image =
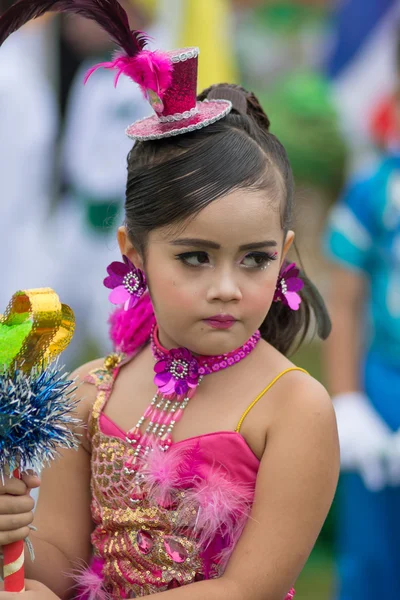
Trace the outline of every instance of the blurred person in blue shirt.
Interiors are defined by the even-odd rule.
[[[340,600],[378,600],[397,596],[400,585],[400,555],[398,548],[400,540],[400,166],[400,146],[391,148],[374,167],[352,179],[331,214],[324,242],[326,254],[333,264],[331,278],[330,309],[333,321],[333,332],[326,346],[326,364],[337,417],[341,450],[342,478],[338,496],[339,558]],[[397,114],[396,137],[399,141],[400,123]],[[400,106],[400,91],[397,95],[397,113]]]

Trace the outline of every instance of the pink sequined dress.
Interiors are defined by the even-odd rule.
[[[87,380],[97,386],[98,393],[89,422],[89,435],[92,447],[91,469],[92,513],[95,528],[92,535],[93,555],[91,566],[78,577],[81,600],[111,600],[141,597],[202,580],[221,576],[249,515],[252,504],[259,461],[238,431],[223,431],[199,436],[174,443],[166,453],[154,449],[141,470],[141,494],[132,494],[132,476],[126,467],[134,451],[124,432],[102,412],[110,394],[119,368],[106,359],[104,368],[92,371]],[[294,589],[287,594],[286,600],[294,598]]]

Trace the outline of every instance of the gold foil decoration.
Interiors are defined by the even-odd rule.
[[[23,340],[22,344],[10,363],[10,368],[17,368],[29,373],[33,367],[41,365],[45,366],[57,357],[68,345],[73,335],[75,327],[75,318],[72,309],[67,305],[61,303],[57,294],[50,288],[39,288],[37,289],[23,290],[15,293],[7,307],[4,316],[0,315],[0,324],[12,326],[22,324],[28,321],[32,323],[31,329]]]
[[[112,370],[117,367],[120,363],[122,359],[122,355],[114,353],[107,356],[104,361],[104,367],[108,370]]]

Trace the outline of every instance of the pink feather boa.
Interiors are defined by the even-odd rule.
[[[168,55],[159,51],[154,51],[142,50],[134,58],[120,52],[116,53],[112,61],[99,63],[90,68],[86,74],[83,82],[86,83],[90,76],[99,68],[114,69],[117,71],[115,78],[114,85],[116,86],[121,75],[125,75],[129,77],[140,86],[144,94],[147,94],[146,90],[151,89],[162,99],[165,92],[171,84],[173,65]]]
[[[131,356],[144,345],[149,339],[152,328],[156,322],[153,308],[149,294],[147,293],[142,296],[134,307],[128,310],[121,308],[117,308],[111,315],[109,319],[110,328],[109,333],[115,350]]]

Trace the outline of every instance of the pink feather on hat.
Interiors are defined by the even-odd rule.
[[[173,66],[169,58],[165,53],[158,51],[151,51],[143,50],[134,57],[128,56],[122,53],[117,53],[112,61],[99,63],[90,68],[85,75],[84,84],[96,70],[100,68],[113,69],[117,71],[114,82],[115,87],[121,75],[129,76],[133,81],[139,85],[147,100],[147,90],[151,90],[157,94],[161,99],[171,83]]]
[[[172,75],[173,66],[168,54],[158,51],[153,52],[145,49],[150,39],[143,31],[130,29],[128,15],[117,0],[19,0],[0,17],[0,47],[5,40],[10,35],[30,20],[40,17],[49,11],[76,14],[95,22],[106,31],[121,50],[112,61],[98,64],[88,71],[85,82],[96,69],[102,67],[117,70],[116,83],[121,74],[127,75],[142,88],[143,93],[147,94],[146,90],[152,90],[162,99],[163,94],[170,84]]]

